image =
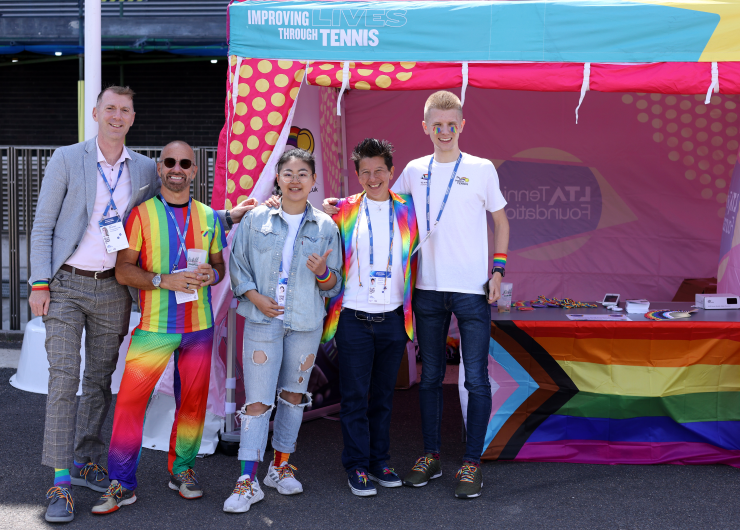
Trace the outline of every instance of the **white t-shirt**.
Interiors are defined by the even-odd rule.
[[[280,278],[284,283],[280,283],[276,286],[275,301],[281,305],[285,305],[279,303],[281,287],[283,291],[282,299],[287,298],[287,279],[289,275],[293,256],[294,243],[304,214],[288,214],[282,211],[282,216],[288,225],[288,233],[285,240],[282,255],[283,270],[280,274]],[[284,316],[282,313],[275,318],[283,320]]]
[[[404,282],[402,256],[402,241],[396,215],[394,217],[393,246],[393,258],[391,270],[391,284],[390,305],[368,303],[369,289],[371,283],[370,270],[370,242],[364,199],[360,206],[354,233],[351,234],[353,250],[342,302],[342,306],[369,313],[380,313],[392,311],[403,304],[403,294]],[[379,202],[368,200],[368,207],[373,234],[373,270],[386,271],[388,264],[389,236],[389,214],[390,200]],[[376,289],[382,286],[383,279],[375,278]],[[359,284],[359,273],[362,273],[362,288]]]
[[[437,228],[433,228],[443,200],[455,163],[433,163],[429,213],[432,235],[420,250],[419,271],[416,284],[418,289],[477,294],[484,294],[483,286],[489,280],[489,269],[487,211],[494,212],[504,208],[506,202],[500,190],[498,176],[495,168],[489,160],[463,153],[463,157],[451,189],[445,208]],[[426,156],[410,162],[392,188],[394,192],[412,194],[416,212],[421,243],[427,235],[426,212],[427,174],[431,156]]]

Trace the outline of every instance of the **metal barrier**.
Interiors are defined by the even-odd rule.
[[[0,299],[0,331],[3,327],[3,322],[7,317],[9,321],[8,330],[21,330],[22,305],[26,306],[26,321],[32,318],[30,306],[21,302],[27,298],[27,281],[32,269],[30,257],[30,237],[38,196],[46,165],[57,147],[47,146],[0,146],[0,277],[2,288]],[[209,205],[213,183],[217,149],[213,147],[195,147],[196,164],[199,170],[191,185],[192,198]],[[131,150],[156,160],[162,147],[126,147]],[[8,315],[4,315],[4,298],[9,300]],[[6,267],[3,252],[6,245],[8,254]],[[25,266],[25,276],[20,264]]]

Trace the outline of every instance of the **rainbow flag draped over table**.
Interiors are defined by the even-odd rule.
[[[625,463],[728,464],[740,468],[740,322],[593,322],[502,321],[492,323],[489,370],[494,381],[493,408],[485,443],[484,460],[507,459],[515,460],[617,464]]]

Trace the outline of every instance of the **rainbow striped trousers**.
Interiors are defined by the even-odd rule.
[[[158,333],[135,329],[128,350],[123,378],[117,398],[108,460],[110,479],[119,481],[126,489],[133,490],[137,487],[136,474],[141,450],[144,420],[149,399],[170,358],[174,353],[174,386],[176,409],[169,447],[168,469],[171,474],[176,474],[193,467],[200,446],[206,410],[211,362],[213,327],[200,331],[181,334]]]

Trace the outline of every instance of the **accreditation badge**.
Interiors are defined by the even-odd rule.
[[[286,298],[287,292],[287,288],[288,278],[284,277],[279,279],[278,283],[277,294],[277,304],[280,306],[285,307]]]
[[[116,253],[117,251],[129,248],[128,241],[123,224],[119,216],[115,216],[99,221],[99,227],[106,249],[107,253]]]
[[[370,271],[369,287],[368,294],[368,303],[375,304],[381,304],[386,305],[390,304],[391,294],[391,271]]]

